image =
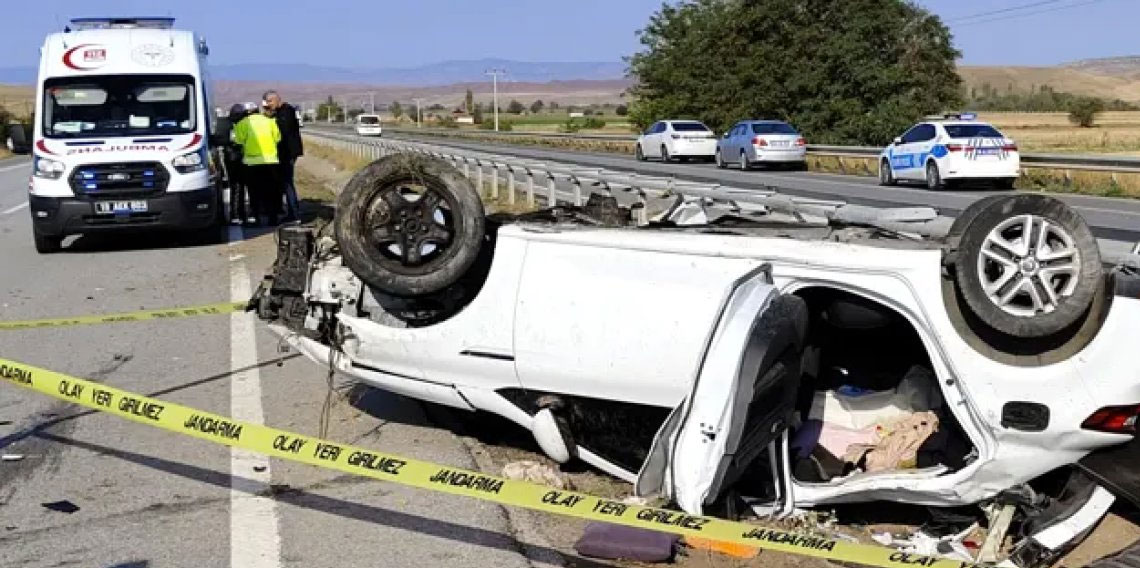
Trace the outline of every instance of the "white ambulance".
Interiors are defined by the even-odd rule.
[[[64,32],[49,34],[41,51],[33,142],[34,167],[30,188],[30,208],[36,249],[42,253],[59,251],[65,236],[100,231],[180,229],[215,231],[224,219],[222,195],[213,177],[209,151],[211,123],[206,43],[191,32],[173,29],[173,18],[89,18],[72,20]]]

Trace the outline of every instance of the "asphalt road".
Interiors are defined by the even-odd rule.
[[[533,566],[525,555],[553,556],[541,543],[518,541],[519,530],[502,507],[376,482],[288,462],[277,462],[80,409],[15,387],[0,385],[0,452],[19,461],[0,461],[0,567],[69,566],[135,568],[225,566],[248,568],[291,566]],[[325,370],[293,354],[277,353],[278,340],[248,314],[167,321],[0,332],[0,356],[207,410],[316,435],[327,388]],[[180,236],[75,238],[65,241],[64,253],[42,256],[33,250],[26,202],[27,160],[0,160],[0,321],[128,311],[246,299],[274,257],[272,234],[231,230],[228,242],[215,245]],[[329,415],[328,438],[466,468],[477,467],[469,447],[449,430],[435,427],[419,403],[378,391],[349,386],[336,379],[337,401]]]
[[[710,163],[663,163],[656,161],[638,162],[632,156],[592,153],[454,140],[428,136],[418,137],[401,133],[385,135],[392,138],[413,140],[451,147],[516,156],[538,160],[549,160],[651,175],[675,176],[679,179],[728,185],[735,187],[765,189],[773,188],[792,195],[826,199],[838,199],[857,204],[887,207],[912,206],[930,206],[952,217],[979,198],[1001,192],[989,189],[975,189],[931,191],[919,185],[879,186],[875,178],[811,172],[754,170],[745,172],[733,168],[721,169]],[[1098,238],[1132,243],[1140,240],[1140,200],[1109,198],[1079,195],[1059,194],[1056,196],[1076,209],[1090,225]],[[343,133],[351,132],[341,127],[328,130]]]

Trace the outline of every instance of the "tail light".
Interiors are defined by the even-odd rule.
[[[1018,150],[1018,146],[1014,143],[1010,143],[1002,146],[1002,150],[1008,152],[1014,152]]]
[[[752,139],[753,146],[766,147],[768,144],[767,140],[761,137],[757,136]]]
[[[1121,434],[1135,434],[1138,415],[1140,415],[1140,405],[1111,406],[1103,407],[1092,414],[1081,425],[1082,429]]]
[[[799,147],[806,146],[806,142],[804,138],[800,137],[796,139],[795,145]]]
[[[963,150],[964,146],[960,144],[946,144],[946,147],[949,152],[958,152]]]

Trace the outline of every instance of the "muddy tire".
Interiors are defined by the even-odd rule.
[[[957,218],[948,235],[945,262],[953,271],[955,285],[971,312],[989,328],[1015,338],[1039,338],[1062,332],[1086,316],[1104,277],[1098,246],[1087,225],[1077,213],[1058,200],[1040,195],[1002,195],[988,197],[972,204]]]
[[[479,254],[485,233],[485,213],[477,190],[457,169],[438,159],[409,154],[396,154],[373,162],[353,176],[338,198],[335,233],[345,264],[367,284],[389,294],[406,297],[421,296],[438,292],[457,282],[469,269]]]

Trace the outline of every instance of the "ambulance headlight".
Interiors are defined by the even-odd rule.
[[[65,171],[65,167],[64,163],[46,158],[35,156],[34,176],[47,179],[59,179]]]
[[[195,152],[179,156],[172,161],[172,165],[177,172],[184,174],[205,170],[207,161],[205,154],[206,150],[203,148]]]

